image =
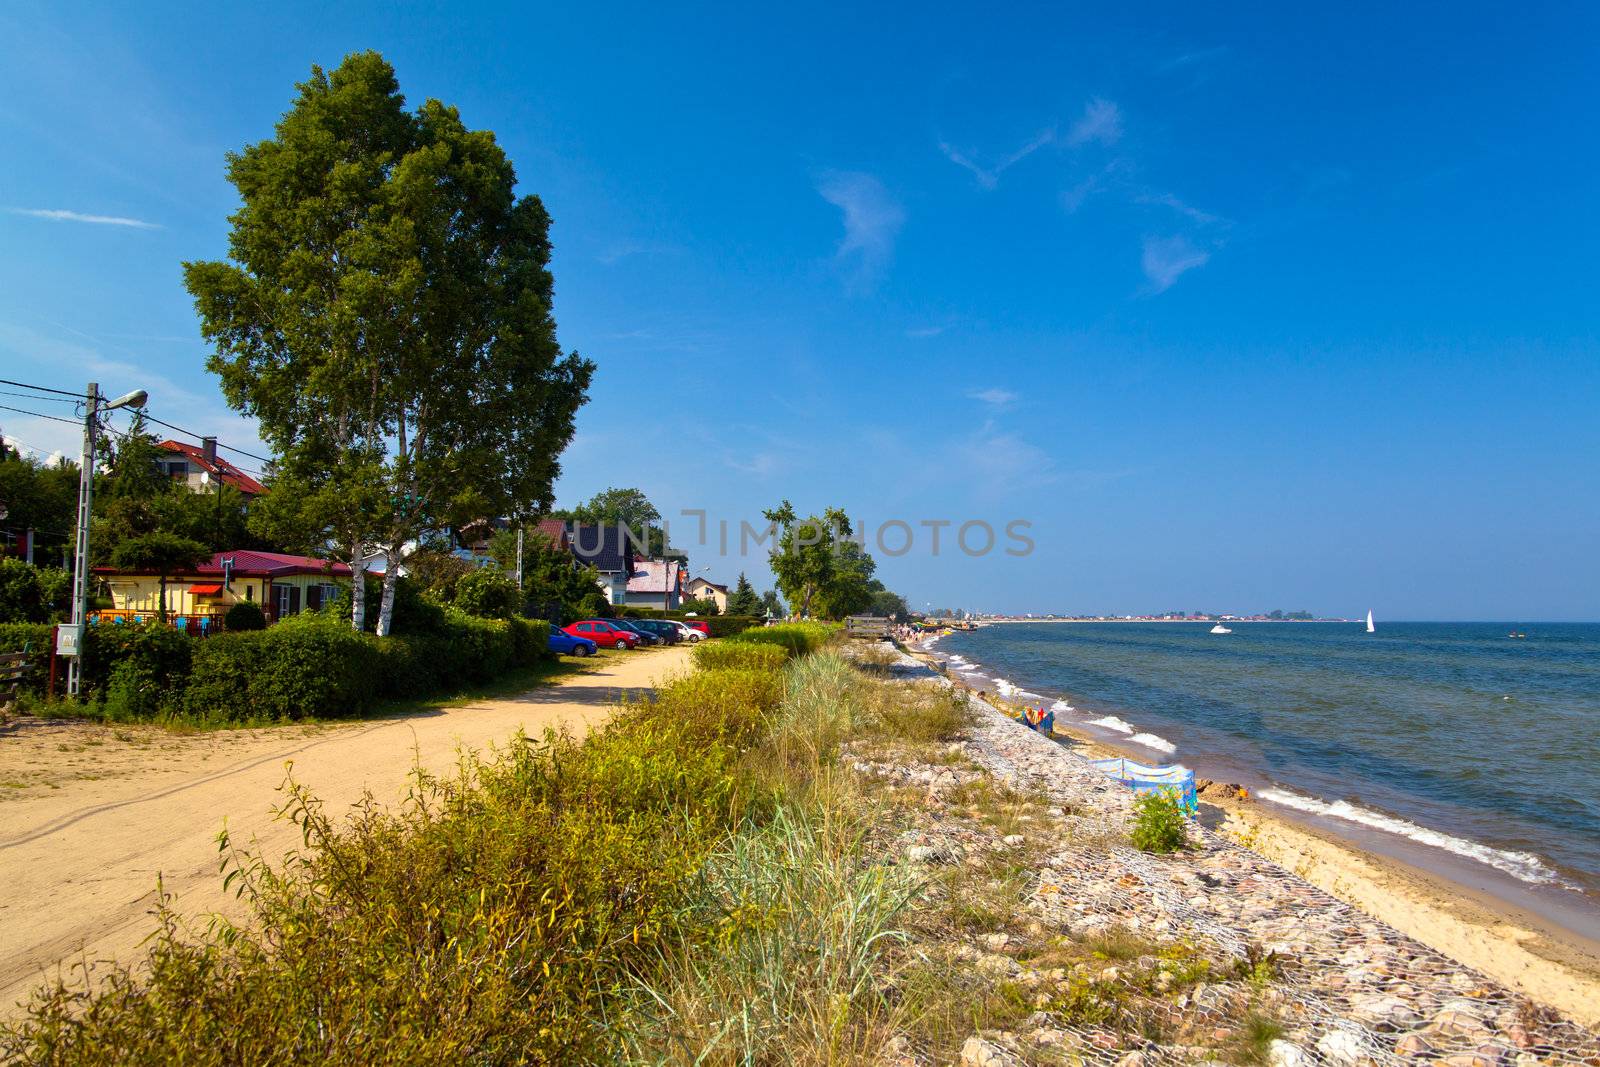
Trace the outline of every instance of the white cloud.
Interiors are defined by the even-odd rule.
[[[1187,238],[1180,235],[1166,238],[1146,237],[1143,248],[1142,269],[1156,292],[1164,291],[1176,282],[1187,271],[1204,265],[1210,259],[1210,253],[1195,247]]]
[[[1096,97],[1086,104],[1083,115],[1071,128],[1068,134],[1067,143],[1076,147],[1092,141],[1108,146],[1115,144],[1122,135],[1121,113],[1119,107],[1113,102]]]
[[[941,325],[909,328],[905,331],[906,337],[914,339],[924,339],[938,336],[944,332],[948,327]]]
[[[986,389],[970,392],[969,396],[995,408],[1006,408],[1020,399],[1016,393],[999,387],[991,387]]]
[[[939,142],[940,151],[952,162],[972,172],[983,189],[992,190],[997,186],[999,178],[1005,171],[1056,139],[1056,132],[1053,128],[1041,132],[1030,141],[991,167],[986,168],[973,161],[970,156],[944,141]]]
[[[58,222],[66,221],[100,225],[108,225],[142,229],[156,229],[161,228],[156,224],[133,218],[80,213],[76,211],[48,209],[26,209],[14,208],[10,211],[15,214]]]
[[[1170,193],[1145,194],[1138,197],[1137,202],[1143,204],[1165,206],[1201,225],[1209,225],[1223,220],[1218,215],[1195,208]]]
[[[823,198],[841,210],[845,232],[836,253],[840,261],[854,264],[850,285],[858,289],[870,288],[891,260],[895,240],[906,219],[905,211],[876,177],[865,173],[830,171],[823,175],[817,188]]]

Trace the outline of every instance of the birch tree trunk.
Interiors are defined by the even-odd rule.
[[[376,632],[380,638],[389,636],[391,631],[393,610],[398,574],[397,576],[399,553],[392,550],[385,550],[386,567],[382,585],[382,592],[379,617]]]
[[[359,633],[364,630],[366,614],[366,598],[364,560],[353,558],[351,566],[352,572],[352,587],[351,591],[352,609],[352,628]]]

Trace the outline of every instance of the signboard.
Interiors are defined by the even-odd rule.
[[[65,657],[75,657],[79,655],[79,647],[81,636],[81,629],[78,624],[70,623],[61,623],[56,627],[56,654]]]

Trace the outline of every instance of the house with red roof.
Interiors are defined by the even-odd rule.
[[[158,446],[164,455],[158,462],[163,472],[196,492],[214,492],[217,481],[230,486],[250,499],[266,494],[266,487],[254,478],[218,455],[214,438],[207,438],[204,445],[193,445],[173,440],[161,441]]]
[[[190,629],[209,629],[237,601],[258,603],[270,623],[307,610],[318,610],[335,599],[350,582],[351,571],[349,565],[310,557],[283,553],[237,550],[218,553],[192,571],[166,578],[167,611],[174,624]],[[102,567],[93,569],[101,590],[112,598],[113,608],[95,613],[94,624],[110,624],[158,616],[161,581],[158,575]]]
[[[624,604],[660,608],[672,610],[680,606],[682,599],[684,567],[678,560],[653,560],[635,556],[633,568],[626,581]]]

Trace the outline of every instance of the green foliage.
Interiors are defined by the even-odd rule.
[[[644,554],[651,558],[662,558],[667,552],[664,532],[660,524],[661,516],[657,508],[639,488],[612,488],[598,493],[591,499],[569,510],[554,513],[555,516],[586,525],[624,526],[640,543]]]
[[[68,572],[51,568],[41,568],[12,557],[0,557],[0,623],[60,621],[70,613],[71,576]]]
[[[233,632],[264,630],[267,624],[264,613],[258,605],[250,601],[238,601],[229,607],[223,618],[224,629]]]
[[[735,588],[729,595],[727,613],[731,615],[758,616],[763,613],[762,600],[745,574],[740,572]]]
[[[783,593],[797,614],[804,618],[817,617],[836,619],[864,610],[871,602],[875,561],[853,538],[851,522],[843,509],[827,508],[822,515],[800,519],[788,500],[763,514],[778,528],[775,543],[769,555],[769,564]]]
[[[242,202],[231,218],[229,261],[185,263],[185,280],[214,353],[209,362],[230,405],[254,416],[280,462],[260,524],[302,545],[333,543],[346,559],[364,542],[394,551],[423,532],[492,514],[522,514],[550,507],[558,464],[593,372],[593,363],[562,352],[555,334],[548,214],[536,196],[516,196],[516,172],[491,133],[467,129],[457,110],[433,99],[408,112],[392,67],[377,52],[350,55],[331,73],[315,67],[269,138],[230,156],[228,175]]]
[[[574,567],[573,555],[560,549],[542,534],[535,531],[525,537],[523,560],[523,610],[525,614],[548,619],[561,625],[597,614],[606,608],[606,599],[598,588],[596,571],[590,567]]]
[[[0,446],[0,501],[4,501],[7,511],[5,526],[16,531],[35,530],[35,562],[55,562],[66,568],[69,563],[74,535],[79,472],[77,464],[65,461],[49,465],[32,458],[25,458],[15,449]]]
[[[818,651],[832,634],[838,632],[838,626],[818,623],[788,623],[767,627],[753,628],[728,637],[726,641],[736,643],[771,644],[785,649],[792,659]]]
[[[54,645],[54,627],[47,624],[21,623],[0,623],[0,653],[29,652],[28,671],[23,683],[25,688],[32,692],[43,693],[47,685],[49,657]]]
[[[769,590],[762,595],[762,615],[769,615],[773,618],[781,619],[787,617],[787,611],[776,590]]]
[[[115,670],[120,665],[129,664],[124,685],[151,685],[159,696],[159,702],[177,702],[190,675],[194,647],[199,643],[182,631],[155,621],[135,624],[90,626],[86,631],[82,665],[86,687],[102,698],[106,695]]]
[[[716,601],[709,598],[690,598],[681,602],[678,610],[686,615],[691,614],[704,617],[713,617],[719,615],[721,610]]]
[[[488,618],[509,618],[521,605],[521,595],[514,581],[494,568],[484,567],[472,571],[459,579],[455,585],[453,601],[456,607],[468,614]]]
[[[184,703],[186,712],[202,720],[333,718],[360,714],[371,706],[380,693],[374,682],[379,661],[372,641],[338,621],[306,613],[257,632],[227,632],[198,642]]]
[[[1133,845],[1143,851],[1161,854],[1174,852],[1185,847],[1187,843],[1187,821],[1180,801],[1175,791],[1169,788],[1139,793],[1134,801],[1135,817],[1131,835]]]
[[[692,653],[696,666],[704,670],[733,668],[777,670],[789,659],[788,650],[780,645],[725,641],[721,642],[704,642],[696,645]]]

